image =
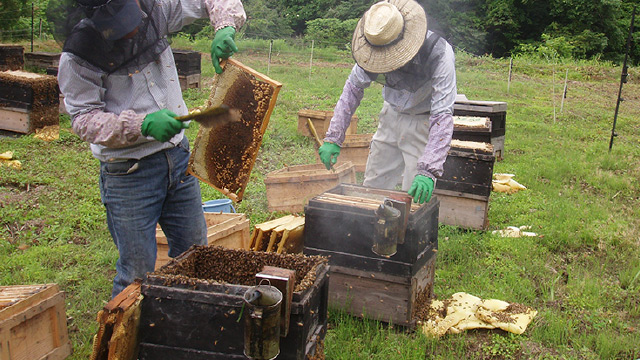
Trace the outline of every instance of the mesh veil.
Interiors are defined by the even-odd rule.
[[[113,41],[105,40],[93,26],[92,21],[88,18],[86,10],[77,5],[75,0],[50,0],[47,12],[47,17],[54,30],[54,37],[59,43],[64,43],[63,51],[72,53],[109,74],[130,74],[140,71],[148,64],[156,60],[161,53],[170,45],[166,37],[167,27],[166,19],[161,12],[155,0],[138,0],[142,11],[142,21],[136,34],[131,39],[122,39]]]

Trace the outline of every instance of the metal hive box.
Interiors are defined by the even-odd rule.
[[[201,127],[195,140],[189,164],[188,172],[217,189],[235,202],[240,202],[247,184],[274,106],[281,84],[230,58],[224,66],[224,72],[214,77],[211,93],[206,107],[225,105],[240,110],[242,120],[208,128]]]

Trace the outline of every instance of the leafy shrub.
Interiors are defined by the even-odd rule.
[[[323,19],[318,19],[307,21],[306,39],[318,41],[322,45],[341,47],[347,48],[346,47],[350,46],[352,35],[359,19],[350,19],[342,21],[335,18],[327,18]]]

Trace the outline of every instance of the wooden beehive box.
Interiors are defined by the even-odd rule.
[[[188,172],[220,191],[235,202],[240,202],[246,187],[275,103],[281,84],[230,58],[223,64],[224,72],[214,77],[211,93],[206,107],[226,105],[241,111],[241,121],[234,122],[208,128],[200,127],[189,162]]]
[[[351,162],[341,162],[334,165],[333,170],[327,170],[323,164],[298,165],[288,167],[271,172],[267,176],[264,181],[266,187],[266,191],[269,211],[303,212],[306,203],[313,197],[336,186],[341,183],[356,183],[355,168]]]
[[[23,68],[24,62],[24,47],[19,45],[10,45],[0,44],[0,71],[15,70],[19,70]]]
[[[488,216],[489,200],[492,188],[493,167],[495,162],[492,144],[453,140],[443,167],[444,171],[442,177],[437,180],[434,192],[440,199],[441,204],[439,221],[444,224],[473,229],[486,229],[488,225]]]
[[[55,68],[59,67],[59,62],[61,53],[43,52],[25,52],[24,55],[24,66],[42,69]]]
[[[291,215],[287,215],[280,218],[255,225],[250,242],[250,249],[256,251],[261,251],[281,253],[302,253],[304,225],[305,220],[303,216]]]
[[[298,133],[307,137],[313,137],[308,127],[308,119],[310,119],[320,138],[322,140],[329,126],[330,121],[333,116],[333,111],[316,110],[308,109],[303,109],[298,111]],[[357,134],[357,129],[358,117],[353,114],[350,125],[347,129],[346,134]]]
[[[498,161],[502,160],[505,154],[504,149],[506,123],[507,103],[496,101],[481,101],[477,100],[457,99],[454,104],[454,116],[463,116],[488,117],[491,122],[491,143],[494,149],[494,155]]]
[[[59,124],[59,93],[57,79],[53,76],[31,73],[18,70],[0,72],[0,129],[27,134],[33,132],[37,129],[46,126]]]
[[[350,162],[354,164],[354,168],[356,172],[365,172],[371,142],[374,134],[348,134],[340,148],[340,154],[338,158],[338,164],[342,162]],[[319,163],[320,161],[319,154],[316,151],[316,158]]]
[[[173,55],[177,70],[178,75],[184,75],[184,76],[197,74],[201,74],[201,53],[193,50],[172,49]]]
[[[305,209],[304,254],[329,256],[330,272],[330,284],[329,303],[359,317],[365,317],[404,326],[414,327],[413,317],[417,298],[422,295],[432,296],[435,260],[438,243],[438,215],[439,201],[436,196],[423,206],[411,205],[405,228],[404,243],[397,245],[397,253],[390,257],[379,256],[372,251],[374,225],[377,220],[375,211],[385,198],[392,198],[411,204],[411,199],[405,192],[368,188],[357,185],[343,184],[311,200]]]
[[[56,284],[43,284],[45,285],[0,286],[0,359],[13,360],[25,359],[34,360],[49,360],[64,359],[72,353],[72,347],[68,337],[67,322],[65,310],[65,297]]]
[[[213,213],[205,212],[204,214],[207,227],[207,233],[208,245],[216,245],[236,249],[248,249],[250,240],[250,222],[243,213]],[[157,270],[172,259],[168,256],[169,247],[166,237],[158,225],[156,232],[157,254],[155,269]]]
[[[200,88],[201,86],[201,74],[194,74],[190,75],[179,75],[178,78],[180,85],[182,91],[183,91],[187,89]]]
[[[147,275],[142,284],[143,301],[140,329],[140,346],[139,359],[205,360],[222,358],[245,359],[243,352],[244,317],[249,311],[243,311],[243,295],[251,286],[256,285],[256,275],[267,266],[295,270],[295,284],[292,298],[289,330],[287,336],[280,339],[280,354],[277,359],[293,359],[302,360],[314,355],[317,346],[324,339],[327,323],[328,267],[324,258],[305,256],[301,254],[280,254],[228,249],[212,246],[195,246],[158,271]]]

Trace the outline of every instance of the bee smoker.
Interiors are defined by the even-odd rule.
[[[395,254],[397,250],[398,237],[401,229],[401,211],[393,207],[393,204],[390,199],[385,199],[375,211],[376,217],[376,221],[374,225],[373,244],[372,251],[378,255],[382,256],[389,257]]]
[[[244,307],[248,312],[244,317],[244,355],[252,359],[270,360],[276,358],[280,352],[279,344],[280,338],[280,310],[283,297],[281,292],[275,287],[271,285],[268,279],[262,279],[259,285],[252,287],[244,293]]]

